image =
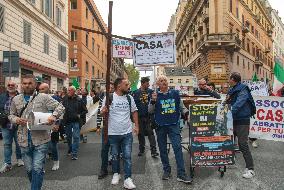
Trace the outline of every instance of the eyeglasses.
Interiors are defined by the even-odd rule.
[[[12,84],[8,84],[7,86],[14,87],[16,85]]]

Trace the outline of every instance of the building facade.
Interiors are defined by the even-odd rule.
[[[230,73],[236,71],[240,72],[243,80],[251,80],[255,72],[259,79],[266,80],[271,83],[273,66],[272,41],[272,33],[273,25],[263,3],[257,0],[188,0],[181,18],[177,24],[177,36],[176,40],[177,52],[177,60],[178,66],[182,66],[189,67],[194,74],[199,78],[204,78],[215,83],[218,87],[227,82]]]
[[[28,74],[32,74],[42,79],[42,81],[50,84],[50,89],[54,91],[61,90],[63,86],[68,85],[68,64],[66,59],[68,58],[68,21],[67,23],[68,7],[67,0],[4,0],[0,2],[0,62],[3,62],[3,51],[9,51],[11,46],[11,51],[19,51],[19,70],[17,76],[10,78],[20,85],[21,76]]]
[[[280,59],[284,64],[284,25],[279,15],[277,10],[273,9],[271,12],[272,21],[274,26],[273,31],[273,47],[274,57]]]
[[[107,27],[102,18],[93,0],[69,0],[69,25],[68,29],[70,38],[69,47],[70,52],[69,55],[69,66],[70,74],[69,78],[73,80],[75,78],[79,83],[81,88],[88,88],[89,85],[91,89],[99,90],[101,87],[101,85],[105,85],[106,70],[107,56],[107,41],[105,36],[100,34],[93,33],[89,33],[81,30],[76,30],[72,28],[72,24],[73,25],[90,29],[103,32],[107,32]]]

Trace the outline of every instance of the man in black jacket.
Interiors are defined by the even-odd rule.
[[[70,86],[68,89],[68,96],[65,96],[63,100],[63,104],[65,108],[65,113],[63,118],[66,128],[67,140],[69,148],[68,153],[68,155],[72,155],[72,160],[77,160],[78,158],[78,152],[80,137],[80,120],[84,114],[85,115],[88,112],[86,107],[83,103],[81,98],[75,94],[76,90],[74,86]],[[72,142],[72,136],[73,138],[73,145]]]
[[[221,98],[219,94],[213,89],[207,85],[207,83],[205,79],[202,79],[198,81],[198,85],[199,87],[198,89],[194,91],[194,95],[208,95],[215,98],[219,99]]]

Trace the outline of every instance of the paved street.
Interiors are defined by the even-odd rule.
[[[162,171],[160,160],[151,158],[149,148],[145,157],[141,158],[136,156],[138,147],[136,138],[133,148],[133,178],[138,189],[158,190],[159,189],[176,189],[180,190],[184,189],[205,190],[284,190],[284,170],[282,169],[284,166],[284,144],[270,141],[259,141],[260,147],[252,150],[255,161],[257,176],[250,180],[242,179],[241,174],[244,164],[241,154],[237,152],[236,165],[230,167],[225,174],[224,178],[220,178],[220,174],[216,168],[196,168],[194,181],[193,185],[186,185],[176,181],[175,167],[173,151],[170,151],[170,158],[173,169],[173,178],[168,181],[161,181]],[[43,189],[48,190],[55,190],[59,189],[66,190],[80,190],[110,189],[114,190],[118,189],[122,189],[123,185],[122,181],[115,187],[110,185],[111,179],[111,175],[103,180],[97,180],[100,164],[100,136],[94,133],[88,133],[88,144],[80,144],[80,149],[79,160],[73,162],[66,154],[67,149],[66,144],[61,143],[59,147],[60,151],[60,169],[56,172],[51,171],[52,163],[49,159],[46,165],[46,174]],[[0,174],[0,189],[7,190],[21,190],[29,188],[29,183],[25,175],[24,168],[15,168],[7,174]],[[0,140],[0,160],[3,161],[3,144]],[[187,129],[183,130],[183,138],[185,142],[188,138]],[[184,156],[186,160],[186,165],[189,165],[188,153],[184,151]]]

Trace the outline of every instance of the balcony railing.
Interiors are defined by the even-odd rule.
[[[258,66],[263,66],[264,59],[260,57],[256,57],[255,60],[255,65]]]
[[[201,51],[205,48],[211,46],[222,46],[226,47],[230,46],[234,48],[235,49],[239,49],[241,45],[241,41],[236,34],[232,33],[228,34],[207,34],[202,37],[200,41],[197,42],[197,48],[200,52]]]

